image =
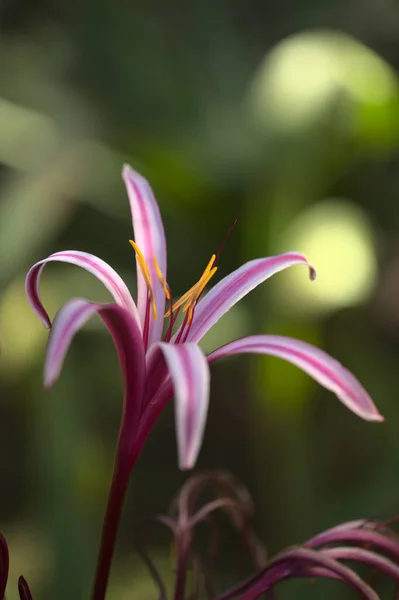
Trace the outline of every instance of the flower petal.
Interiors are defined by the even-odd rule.
[[[165,294],[156,274],[154,262],[155,257],[165,280],[167,275],[166,252],[166,242],[162,220],[159,208],[151,188],[147,180],[135,171],[128,165],[124,165],[122,175],[126,185],[132,214],[135,241],[142,253],[148,266],[153,290],[157,313],[157,318],[155,322],[151,313],[150,320],[149,336],[148,340],[150,344],[161,339],[163,324],[163,317],[165,310]],[[138,297],[138,309],[142,326],[144,325],[148,294],[147,287],[140,268],[137,263]]]
[[[224,278],[210,290],[196,308],[192,325],[187,338],[188,342],[198,342],[220,318],[242,298],[257,286],[276,273],[294,265],[303,264],[309,267],[311,279],[315,279],[316,275],[314,268],[309,264],[305,256],[297,252],[291,252],[281,255],[255,260],[248,262]]]
[[[124,380],[125,388],[124,423],[130,423],[135,429],[138,425],[139,417],[144,390],[145,376],[145,360],[144,347],[140,329],[138,324],[126,309],[115,304],[96,304],[80,298],[71,300],[64,305],[57,314],[50,333],[44,369],[44,381],[47,388],[51,387],[58,378],[68,349],[75,334],[93,314],[99,314],[110,332],[117,350],[120,365]]]
[[[322,532],[306,542],[306,547],[313,547],[321,545],[330,545],[345,542],[365,548],[370,548],[377,549],[385,554],[391,554],[395,559],[398,564],[399,560],[399,545],[398,541],[380,533],[377,528],[379,524],[377,523],[372,524],[365,522],[362,528],[357,527],[348,529],[348,528],[343,529],[338,527]]]
[[[324,553],[300,547],[283,551],[265,567],[234,588],[219,596],[214,600],[229,600],[239,596],[241,600],[256,600],[272,589],[281,581],[301,577],[323,577],[336,579],[352,587],[368,600],[379,600],[379,596],[356,572]]]
[[[193,466],[197,458],[202,441],[205,425],[209,402],[210,377],[208,364],[206,358],[199,347],[195,344],[172,345],[162,342],[158,345],[162,351],[170,373],[174,389],[175,399],[175,410],[176,430],[178,447],[179,465],[181,469],[188,469]]]
[[[347,521],[339,524],[328,529],[320,533],[309,539],[305,544],[311,547],[324,544],[324,539],[328,539],[329,535],[334,535],[341,532],[344,533],[347,531],[358,530],[377,524],[377,522],[365,519],[359,519],[357,520]]]
[[[18,590],[19,592],[20,600],[32,600],[32,596],[28,584],[23,576],[20,576],[18,580]]]
[[[33,309],[39,318],[47,328],[51,327],[51,321],[41,301],[39,294],[39,282],[41,273],[45,265],[49,262],[64,262],[76,265],[86,270],[91,273],[101,281],[110,292],[118,305],[127,309],[139,324],[137,309],[133,299],[126,285],[120,276],[103,260],[91,254],[78,251],[64,251],[55,253],[33,265],[26,276],[25,286],[28,299]]]
[[[367,392],[353,375],[337,361],[321,350],[302,341],[281,336],[267,335],[256,335],[240,339],[228,344],[213,352],[208,357],[209,363],[223,357],[240,353],[255,353],[271,355],[282,358],[294,364],[307,373],[323,386],[335,393],[339,400],[356,414],[366,420],[373,421],[384,421],[383,417],[381,416]]]
[[[352,587],[365,598],[369,600],[379,600],[377,593],[353,570],[321,552],[317,552],[303,548],[298,548],[284,552],[274,559],[265,570],[266,573],[263,582],[262,580],[249,591],[241,596],[241,600],[254,600],[260,596],[259,591],[265,592],[272,589],[278,582],[295,576],[300,573],[301,569],[306,569],[314,566],[322,569],[324,576],[335,576],[341,581]]]
[[[344,547],[339,547],[323,549],[322,553],[335,560],[354,561],[364,563],[376,570],[384,573],[396,581],[397,585],[399,582],[399,566],[387,558],[367,549],[359,547]]]
[[[352,587],[364,598],[371,600],[379,600],[379,596],[358,574],[348,567],[322,552],[318,552],[304,548],[296,548],[283,552],[257,573],[242,584],[220,596],[215,600],[226,600],[240,595],[240,600],[257,600],[266,592],[273,589],[275,585],[284,580],[297,577],[309,576],[313,574],[317,576],[335,578]]]

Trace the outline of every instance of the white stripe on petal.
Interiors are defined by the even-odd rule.
[[[165,280],[167,275],[166,252],[166,242],[162,220],[159,208],[151,188],[147,180],[132,169],[129,165],[125,165],[122,174],[127,189],[132,215],[135,241],[143,254],[149,269],[157,312],[157,320],[154,321],[152,314],[150,318],[149,344],[161,339],[163,324],[163,317],[165,310],[165,295],[155,271],[154,262],[155,257]],[[147,287],[141,272],[140,267],[137,263],[138,297],[137,304],[141,322],[144,326],[147,299]]]
[[[288,361],[297,366],[307,373],[321,385],[335,394],[341,402],[357,415],[368,421],[383,421],[384,419],[380,414],[366,391],[352,374],[336,360],[321,350],[302,341],[281,336],[267,335],[256,335],[240,339],[226,345],[211,353],[208,357],[208,362],[211,363],[220,358],[241,353],[255,353],[275,356]]]
[[[188,469],[194,466],[202,443],[209,403],[210,383],[209,367],[206,358],[197,344],[173,345],[161,342],[159,346],[163,353],[168,367],[174,388],[175,404],[175,415],[179,462],[180,469]]]
[[[187,338],[187,342],[198,342],[216,323],[224,314],[242,298],[261,283],[278,272],[294,265],[303,264],[309,268],[311,280],[315,278],[315,271],[303,254],[296,252],[290,252],[282,255],[249,261],[217,283],[199,303],[195,310],[194,320]]]
[[[127,309],[135,320],[139,323],[139,319],[137,309],[134,301],[126,285],[120,276],[103,260],[89,253],[71,250],[55,253],[33,265],[26,276],[25,286],[28,299],[34,311],[46,327],[50,327],[51,323],[47,313],[41,301],[39,293],[39,284],[41,272],[46,264],[50,262],[63,262],[75,265],[84,269],[93,274],[106,287],[113,297],[116,304]]]
[[[44,367],[44,383],[47,388],[52,387],[55,382],[58,378],[66,355],[73,337],[82,326],[97,312],[97,308],[95,304],[82,299],[73,299],[64,305],[57,314],[50,333]]]

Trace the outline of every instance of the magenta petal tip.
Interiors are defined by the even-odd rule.
[[[369,420],[377,422],[385,423],[386,420],[385,417],[378,413],[379,414],[372,416],[374,417]]]
[[[208,357],[209,364],[222,357],[241,353],[259,353],[279,357],[299,367],[321,385],[335,394],[340,401],[356,415],[370,422],[384,422],[384,418],[377,409],[372,399],[353,374],[352,374],[336,360],[321,350],[302,341],[281,336],[269,335],[254,335],[232,342],[213,352]]]
[[[128,163],[124,163],[122,170],[122,177],[124,178],[132,174],[133,173],[133,169],[132,168]]]
[[[209,402],[209,396],[210,380],[208,363],[200,348],[197,344],[189,344],[173,345],[162,342],[159,346],[164,356],[174,388],[175,402],[175,415],[178,449],[179,469],[184,470],[190,469],[195,465],[202,443]]]

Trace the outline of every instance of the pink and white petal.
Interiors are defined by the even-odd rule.
[[[146,407],[154,398],[163,387],[167,380],[170,379],[168,367],[164,359],[163,353],[159,343],[158,343],[151,346],[146,353],[146,387],[143,406]]]
[[[280,554],[272,561],[259,574],[264,573],[263,578],[256,575],[252,579],[258,578],[252,587],[248,589],[240,596],[240,600],[257,600],[262,594],[274,588],[276,584],[282,581],[293,577],[304,576],[332,577],[339,580],[355,589],[362,598],[369,600],[379,600],[378,594],[354,571],[345,565],[340,563],[327,553],[299,547],[288,550]],[[220,599],[229,597],[225,595],[218,598]]]
[[[173,385],[175,398],[175,416],[179,463],[180,469],[189,469],[194,466],[199,452],[203,437],[208,409],[210,388],[210,375],[207,360],[199,346],[195,344],[189,344],[173,345],[161,342],[159,346],[163,353]]]
[[[276,273],[294,265],[303,265],[308,266],[311,280],[316,278],[316,273],[303,254],[296,252],[291,252],[281,255],[250,261],[243,265],[216,284],[197,305],[192,325],[187,338],[187,342],[198,342],[216,323],[231,308],[242,298],[260,284]]]
[[[63,262],[75,265],[84,269],[93,274],[106,287],[113,297],[117,305],[124,307],[139,324],[139,319],[136,305],[126,285],[120,276],[103,260],[89,253],[77,251],[64,251],[55,253],[33,265],[26,276],[25,287],[28,299],[33,309],[46,328],[51,327],[51,321],[41,301],[39,293],[39,283],[41,274],[45,265],[50,262]]]
[[[256,335],[240,339],[226,345],[211,353],[208,357],[208,362],[211,363],[220,358],[241,353],[255,353],[275,356],[288,361],[302,369],[321,385],[335,394],[341,402],[357,415],[368,421],[383,421],[384,419],[378,411],[372,400],[366,391],[352,374],[336,360],[321,350],[302,341],[281,336],[269,335]]]
[[[141,331],[137,322],[126,309],[115,304],[99,304],[78,298],[71,300],[64,305],[57,314],[50,332],[44,368],[44,381],[47,388],[51,387],[58,378],[66,355],[75,334],[94,314],[99,314],[107,327],[113,339],[117,351],[125,388],[124,415],[124,423],[130,424],[132,429],[138,427],[145,384],[145,354]]]
[[[132,214],[135,241],[143,254],[149,269],[157,312],[157,318],[155,322],[151,313],[149,333],[149,344],[161,340],[163,324],[163,317],[165,310],[165,295],[155,271],[154,261],[155,256],[165,280],[167,275],[166,250],[166,242],[163,224],[159,208],[151,188],[147,180],[126,164],[123,169],[122,175],[126,185]],[[138,291],[137,304],[142,327],[144,324],[148,293],[146,285],[139,266],[136,261],[137,267]]]

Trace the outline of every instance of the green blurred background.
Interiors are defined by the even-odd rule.
[[[295,336],[316,344],[335,356],[359,377],[386,418],[384,426],[362,422],[298,370],[276,359],[243,356],[212,367],[212,399],[204,445],[197,468],[228,468],[249,487],[257,507],[255,526],[271,553],[344,519],[373,516],[385,518],[399,511],[399,209],[399,89],[396,71],[399,64],[399,9],[394,0],[281,0],[216,1],[4,0],[0,6],[0,334],[1,342],[0,383],[0,524],[9,541],[12,563],[8,600],[16,599],[16,577],[23,571],[38,599],[87,599],[95,561],[121,410],[122,388],[113,345],[100,323],[94,320],[75,339],[60,380],[50,393],[42,390],[42,367],[47,335],[31,311],[24,296],[24,275],[31,264],[52,252],[71,248],[99,254],[135,287],[135,260],[127,239],[131,236],[130,212],[120,173],[125,160],[150,179],[161,207],[167,233],[170,283],[176,295],[185,292],[198,278],[241,207],[241,217],[222,254],[217,279],[249,259],[294,249],[305,252],[318,271],[318,281],[310,283],[303,268],[280,274],[247,297],[203,341],[207,350],[244,334],[268,332]],[[177,470],[172,403],[154,428],[132,479],[114,566],[109,599],[155,599],[155,591],[133,548],[133,529],[138,517],[164,511],[186,476]],[[52,315],[65,299],[78,295],[101,300],[109,297],[90,275],[64,265],[51,265],[43,276],[43,297]],[[352,593],[336,585],[303,582],[281,588],[281,598],[350,598]],[[245,574],[234,543],[224,546],[225,556],[219,566],[220,581],[226,584]],[[171,573],[170,549],[165,536],[154,534],[151,547],[164,573]]]

